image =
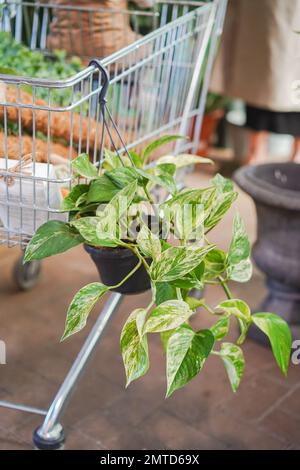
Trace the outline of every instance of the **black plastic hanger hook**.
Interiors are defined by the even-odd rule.
[[[90,61],[89,66],[95,66],[100,71],[102,80],[102,88],[99,94],[99,103],[103,106],[106,102],[106,96],[109,85],[110,80],[109,79],[109,75],[106,69],[102,66],[101,62],[97,59],[94,59]]]

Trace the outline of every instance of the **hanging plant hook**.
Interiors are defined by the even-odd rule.
[[[110,81],[108,71],[102,66],[101,62],[97,59],[93,59],[89,62],[89,66],[94,66],[98,69],[102,79],[102,86],[101,90],[99,94],[99,101],[103,122],[101,141],[100,152],[99,171],[101,171],[101,165],[103,156],[104,144],[104,129],[106,128],[113,147],[122,165],[125,166],[121,156],[112,137],[110,130],[107,124],[106,119],[105,112],[107,112],[108,117],[112,125],[115,130],[124,150],[130,161],[132,166],[135,167],[135,165],[131,155],[130,154],[117,126],[107,106],[107,102],[106,97]]]
[[[106,104],[106,97],[109,85],[110,80],[109,79],[109,75],[107,70],[102,66],[101,62],[97,59],[94,59],[90,61],[89,66],[95,66],[100,71],[102,80],[103,81],[102,86],[102,88],[99,94],[99,102],[102,107]]]

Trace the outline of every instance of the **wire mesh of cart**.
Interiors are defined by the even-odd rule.
[[[149,10],[91,8],[65,5],[63,0],[56,3],[0,1],[0,33],[11,34],[15,41],[27,45],[31,50],[41,52],[52,61],[55,48],[66,49],[68,56],[75,54],[82,58],[85,65],[77,74],[66,79],[16,76],[0,70],[0,243],[24,248],[37,228],[50,219],[65,219],[60,207],[64,194],[73,186],[71,162],[81,152],[87,153],[95,164],[101,167],[102,145],[121,151],[125,148],[140,150],[147,142],[166,134],[180,134],[189,136],[189,140],[181,140],[167,151],[174,154],[195,152],[198,146],[209,78],[217,43],[222,30],[227,0],[197,1],[159,1]],[[64,433],[59,421],[74,388],[109,320],[121,301],[121,294],[113,293],[101,312],[48,410],[41,410],[31,406],[0,401],[0,406],[45,415],[44,423],[34,433],[34,442],[37,448],[60,448],[64,440]],[[22,264],[20,259],[16,270],[19,286],[25,288],[31,287],[37,276],[39,265]],[[108,132],[103,132],[103,115],[99,99],[103,86],[103,66],[110,81],[107,94]],[[110,35],[110,42],[106,44],[100,24],[104,19],[116,36]],[[101,67],[97,61],[89,62],[96,58],[101,59]]]
[[[98,163],[102,126],[101,115],[97,98],[101,89],[101,75],[95,67],[87,65],[82,71],[65,80],[53,80],[48,78],[21,77],[13,75],[0,75],[0,217],[2,224],[0,231],[0,243],[10,246],[19,245],[24,247],[38,226],[49,219],[65,217],[58,212],[64,190],[69,190],[73,182],[70,161],[81,152],[87,152],[94,163]],[[133,10],[108,11],[113,23],[124,22],[122,45],[132,38],[139,38],[139,29],[144,22],[153,31],[102,60],[102,65],[109,71],[110,85],[107,99],[110,112],[121,133],[128,148],[139,150],[147,141],[165,133],[178,133],[191,136],[188,141],[175,148],[175,153],[196,151],[200,133],[209,70],[216,40],[221,30],[225,1],[220,0],[208,3],[200,2],[170,1],[158,2],[154,8],[146,12]],[[68,53],[80,53],[84,44],[88,44],[87,53],[103,53],[102,47],[98,47],[93,36],[95,18],[104,14],[104,9],[83,8],[39,3],[15,2],[5,2],[1,5],[0,30],[10,32],[18,42],[23,41],[33,50],[38,50],[50,55],[49,45],[52,33],[57,45],[63,47],[68,39]],[[80,25],[88,20],[90,38],[72,37],[75,21]],[[63,12],[68,21],[60,31],[57,25],[57,19]],[[110,129],[116,145],[121,144],[115,131]],[[28,153],[32,158],[32,163],[23,161]],[[111,143],[106,133],[105,145],[109,147]],[[10,133],[13,125],[14,134]]]

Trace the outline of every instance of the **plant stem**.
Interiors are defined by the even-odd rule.
[[[178,300],[183,300],[181,290],[180,288],[176,288],[176,292]]]
[[[206,309],[210,314],[215,315],[215,314],[214,310],[203,301],[202,305],[204,309]]]
[[[144,191],[148,200],[153,208],[156,217],[157,217],[159,223],[159,213],[157,209],[156,205],[151,195],[146,186],[144,186]]]
[[[232,299],[233,297],[233,296],[226,282],[222,277],[223,276],[218,276],[218,278],[226,295],[228,299]]]
[[[152,205],[154,205],[154,202],[151,195],[146,186],[144,186],[144,191],[147,197],[147,198],[151,204]]]
[[[127,274],[125,278],[117,284],[113,286],[109,286],[109,289],[114,289],[119,287],[125,283],[140,267],[142,264],[142,260],[140,259],[135,267]]]
[[[136,245],[132,244],[126,244],[125,246],[131,250],[139,259],[144,265],[147,271],[148,272],[150,268],[149,264],[147,262],[143,256],[140,253]]]
[[[150,267],[145,258],[140,254],[138,249],[135,247],[134,246],[132,250],[144,265],[147,271],[148,272],[150,268]]]
[[[152,300],[151,301],[147,307],[146,309],[147,313],[153,306],[155,302]]]
[[[211,354],[219,356],[221,355],[220,352],[212,350],[211,353]]]

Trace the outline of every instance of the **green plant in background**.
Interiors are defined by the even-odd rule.
[[[218,175],[213,178],[209,187],[200,189],[177,189],[175,175],[179,167],[208,160],[193,155],[165,156],[157,160],[153,166],[146,166],[149,157],[161,145],[179,137],[166,136],[146,147],[140,156],[133,152],[122,158],[106,150],[102,173],[90,163],[88,155],[81,155],[72,163],[75,176],[85,180],[78,183],[63,201],[62,210],[70,213],[70,222],[50,221],[40,227],[27,246],[24,261],[45,258],[65,251],[82,243],[110,250],[128,248],[135,254],[137,265],[117,286],[108,286],[96,281],[87,285],[78,291],[68,309],[63,340],[81,330],[86,324],[89,315],[96,302],[112,289],[122,285],[143,264],[151,280],[152,298],[148,305],[135,309],[128,318],[122,330],[120,343],[128,384],[145,374],[149,368],[148,337],[153,334],[160,334],[166,357],[167,397],[193,379],[202,369],[209,354],[218,355],[224,364],[233,391],[237,390],[244,371],[245,362],[241,346],[245,340],[249,326],[254,325],[266,334],[270,341],[275,359],[283,374],[287,375],[291,346],[291,335],[287,323],[277,315],[265,312],[252,314],[250,308],[243,300],[234,298],[228,286],[228,281],[246,282],[251,278],[250,243],[243,223],[238,213],[234,219],[231,242],[227,253],[209,241],[209,234],[219,223],[237,198],[232,182]],[[164,237],[161,231],[155,231],[146,222],[141,204],[153,205],[153,186],[163,189],[168,197],[154,207],[156,216],[162,223],[168,219],[168,236]],[[226,298],[216,306],[209,305],[204,298],[198,299],[191,294],[196,291],[203,291],[205,285],[219,285],[223,288]],[[212,327],[199,330],[193,328],[191,320],[197,315],[203,316],[205,312],[216,320]],[[241,332],[235,344],[225,340],[230,328],[236,321]],[[126,237],[122,236],[122,221],[124,213],[128,230]],[[190,217],[182,218],[182,208],[191,208]],[[137,237],[131,236],[133,226],[138,227]],[[116,210],[118,215],[113,231],[111,221],[115,218]],[[202,235],[195,238],[195,231]]]
[[[0,32],[0,74],[18,75],[38,78],[53,79],[61,80],[70,77],[79,72],[82,68],[81,60],[77,57],[73,57],[66,61],[66,52],[56,50],[51,57],[45,57],[40,51],[32,51],[26,46],[14,40],[11,34],[7,32]],[[69,106],[71,97],[71,88],[68,93],[67,90],[51,89],[51,102],[61,106]],[[37,97],[48,100],[48,88],[36,87],[36,93]]]
[[[208,92],[207,97],[205,110],[205,114],[209,114],[214,112],[215,111],[220,109],[224,109],[228,108],[232,100],[230,98],[212,92]]]

